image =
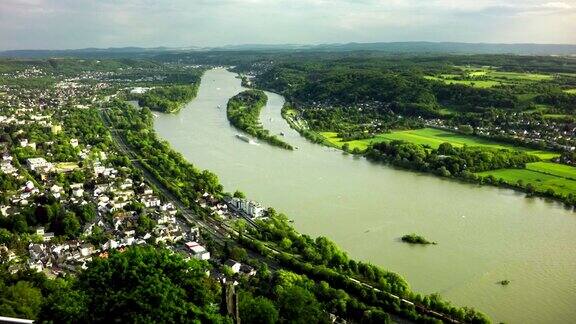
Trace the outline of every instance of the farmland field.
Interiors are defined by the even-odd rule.
[[[483,146],[487,147],[508,149],[521,151],[536,155],[545,160],[558,156],[557,153],[516,146],[509,144],[497,142],[474,136],[466,135],[433,128],[423,128],[423,129],[400,131],[395,131],[390,133],[380,134],[370,139],[356,140],[347,142],[352,150],[356,147],[362,150],[368,147],[370,143],[395,140],[401,140],[422,145],[428,145],[431,147],[436,148],[444,142],[448,142],[455,146],[460,147],[465,145],[472,146]],[[329,141],[336,146],[341,147],[343,143],[336,133],[330,132],[323,132],[322,135]]]
[[[479,173],[477,174],[481,176],[487,176],[491,175],[498,179],[503,179],[507,184],[516,185],[521,180],[524,185],[531,184],[535,187],[537,191],[543,192],[551,188],[555,192],[564,195],[571,194],[576,194],[576,181],[562,177],[549,174],[545,174],[531,169],[499,169],[501,170],[496,170]]]
[[[427,76],[424,78],[431,80],[441,81],[447,84],[459,84],[480,88],[490,88],[501,84],[501,82],[492,80],[458,80],[452,79],[448,77],[445,75],[442,76],[445,78],[440,78],[431,76]]]
[[[435,76],[425,76],[426,79],[440,81],[449,84],[460,84],[480,88],[490,88],[498,85],[507,84],[514,84],[526,82],[536,82],[550,80],[554,77],[550,75],[544,74],[498,71],[488,68],[458,67],[462,69],[462,74],[443,74]]]
[[[527,164],[527,169],[534,171],[556,176],[565,178],[570,179],[576,181],[576,167],[556,163],[546,162],[536,162]]]

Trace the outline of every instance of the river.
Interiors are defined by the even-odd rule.
[[[231,127],[226,117],[226,104],[229,98],[243,90],[236,75],[223,69],[213,69],[203,76],[198,96],[176,115],[162,115],[155,119],[155,128],[158,134],[197,167],[215,172],[227,191],[242,190],[249,197],[286,214],[293,219],[298,230],[313,236],[326,236],[333,240],[353,258],[370,262],[403,275],[415,291],[423,293],[439,292],[443,297],[458,305],[472,306],[488,314],[494,322],[523,323],[567,323],[576,321],[576,249],[573,245],[576,237],[576,213],[567,210],[560,204],[539,199],[529,199],[512,190],[466,184],[433,176],[405,171],[378,164],[309,142],[289,127],[279,113],[285,99],[276,94],[268,93],[268,103],[261,115],[262,124],[274,133],[285,132],[285,141],[300,148],[292,152],[264,144],[252,145],[235,138],[239,131]],[[400,242],[400,236],[414,232],[439,243],[434,246],[411,246]],[[511,281],[507,287],[496,283],[504,278]]]

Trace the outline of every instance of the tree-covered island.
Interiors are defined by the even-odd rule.
[[[227,116],[231,124],[237,128],[251,135],[272,145],[293,151],[293,147],[289,144],[283,141],[276,136],[270,134],[269,130],[263,128],[259,120],[259,116],[262,109],[267,104],[267,96],[262,90],[246,90],[233,97],[228,101],[227,110]]]

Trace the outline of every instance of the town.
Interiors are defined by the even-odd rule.
[[[0,193],[1,248],[3,258],[10,263],[10,271],[14,273],[25,268],[45,273],[49,277],[55,277],[63,273],[73,273],[86,268],[86,264],[94,258],[106,258],[110,250],[122,250],[133,245],[160,244],[186,257],[201,260],[214,260],[211,256],[212,247],[208,248],[199,227],[182,218],[179,210],[155,191],[115,148],[104,129],[88,131],[89,123],[82,128],[76,122],[83,119],[99,118],[90,107],[103,100],[110,100],[110,96],[101,96],[108,89],[116,89],[115,83],[128,81],[111,72],[85,72],[78,76],[51,76],[59,80],[52,89],[3,85],[0,89],[0,126],[3,134],[0,138],[0,175],[2,182]],[[196,202],[208,214],[232,221],[241,219],[251,222],[266,215],[265,209],[255,202],[235,197],[217,198],[205,192]],[[47,76],[40,68],[30,68],[7,76],[15,79],[28,80]],[[236,273],[254,274],[254,268],[231,259],[225,262]],[[156,75],[137,79],[137,83],[163,80],[165,76]],[[140,86],[128,89],[139,93]],[[212,274],[221,277],[221,271]]]

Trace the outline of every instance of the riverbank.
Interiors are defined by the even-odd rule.
[[[413,290],[428,294],[438,292],[458,305],[471,305],[486,312],[497,322],[517,323],[568,322],[573,317],[572,302],[576,296],[570,285],[576,267],[576,252],[565,248],[571,242],[576,231],[576,219],[561,204],[541,199],[525,199],[523,194],[511,190],[471,184],[390,167],[312,143],[293,130],[279,115],[285,101],[281,96],[267,92],[268,103],[261,113],[262,126],[274,133],[284,132],[286,140],[300,149],[290,153],[267,145],[245,145],[234,136],[239,132],[227,121],[225,109],[217,109],[218,105],[225,106],[230,97],[244,90],[233,74],[221,69],[208,71],[200,87],[199,96],[176,115],[161,114],[153,120],[156,132],[187,160],[199,167],[214,171],[228,192],[239,188],[251,198],[288,214],[299,232],[312,237],[322,236],[331,237],[352,258],[384,267],[406,278]],[[441,244],[427,248],[419,248],[400,242],[399,233],[422,233]],[[505,289],[493,283],[507,278],[514,283]]]
[[[312,142],[339,149],[349,153],[371,157],[372,144],[400,140],[420,145],[426,148],[437,148],[441,144],[446,142],[459,147],[466,145],[498,149],[515,149],[548,160],[558,154],[526,148],[518,148],[510,144],[491,141],[481,138],[477,138],[436,129],[423,129],[408,131],[400,131],[382,135],[372,139],[357,140],[344,142],[339,139],[336,133],[325,132],[321,133],[310,130],[306,125],[306,121],[298,117],[298,110],[287,106],[282,109],[282,115],[290,126]],[[526,193],[528,197],[538,197],[552,199],[564,203],[566,207],[576,209],[576,168],[552,163],[546,170],[531,170],[533,162],[520,169],[496,169],[488,171],[475,173],[471,172],[461,173],[444,173],[440,176],[457,179],[465,182],[511,189]],[[404,169],[415,170],[404,163],[398,163],[392,158],[382,161]],[[432,172],[418,168],[418,171],[434,175],[438,175],[438,172]],[[562,172],[561,176],[557,172]]]
[[[489,322],[486,316],[472,309],[456,307],[436,296],[425,296],[412,292],[404,279],[397,274],[367,263],[351,259],[331,241],[324,237],[313,239],[297,232],[287,221],[286,217],[269,210],[267,220],[258,221],[258,227],[249,227],[247,237],[239,236],[238,242],[258,252],[265,257],[275,260],[291,271],[309,276],[314,279],[324,281],[337,288],[342,289],[362,302],[408,319],[420,322],[428,322],[432,317],[453,321],[485,323]],[[106,108],[106,115],[114,129],[120,130],[122,134],[121,142],[126,144],[146,170],[151,173],[160,184],[185,206],[194,209],[201,209],[195,201],[205,192],[220,198],[224,193],[216,175],[206,170],[201,171],[185,160],[168,145],[162,145],[153,128],[153,119],[149,111],[138,109],[124,102],[113,102]],[[285,245],[286,239],[296,244]],[[224,224],[219,224],[218,228],[222,228]]]

